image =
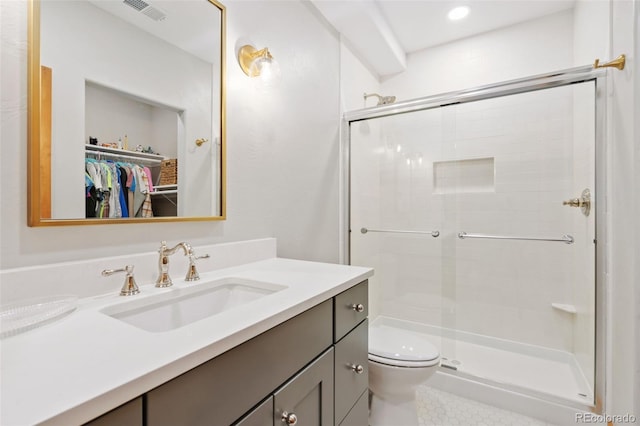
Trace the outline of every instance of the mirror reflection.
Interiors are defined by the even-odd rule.
[[[217,3],[206,0],[158,0],[151,2],[139,0],[45,0],[40,3],[40,199],[38,203],[41,219],[66,220],[88,219],[115,222],[155,218],[220,218],[224,217],[223,182],[224,161],[222,112],[223,108],[223,7]]]

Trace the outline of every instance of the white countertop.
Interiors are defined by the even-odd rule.
[[[202,273],[200,282],[190,283],[174,279],[174,286],[166,289],[157,289],[152,284],[140,286],[141,294],[124,298],[117,294],[81,299],[77,310],[58,321],[0,341],[0,423],[4,426],[20,426],[40,423],[70,425],[86,422],[134,398],[343,291],[371,276],[374,272],[368,268],[274,258],[239,266]],[[103,314],[99,311],[108,306],[200,284],[225,277],[241,278],[283,285],[288,288],[249,303],[171,331],[156,333],[145,331]]]

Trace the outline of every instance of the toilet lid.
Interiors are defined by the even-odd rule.
[[[387,326],[370,327],[369,334],[369,353],[377,357],[411,363],[422,363],[433,364],[428,361],[433,361],[439,359],[439,352],[437,348],[422,335],[409,331]]]

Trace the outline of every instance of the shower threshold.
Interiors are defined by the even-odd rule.
[[[410,330],[422,334],[439,349],[441,356],[441,366],[439,371],[472,380],[477,379],[493,386],[502,386],[511,391],[520,392],[544,399],[551,399],[556,403],[562,401],[571,406],[588,406],[593,404],[593,393],[573,354],[562,351],[440,327],[381,316],[375,319],[372,325],[397,327]]]

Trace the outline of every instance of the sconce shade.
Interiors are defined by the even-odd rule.
[[[246,75],[250,77],[256,77],[260,76],[264,64],[271,64],[273,61],[273,57],[267,48],[259,50],[250,45],[245,45],[238,51],[238,60],[241,68]]]

